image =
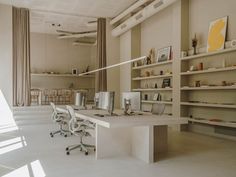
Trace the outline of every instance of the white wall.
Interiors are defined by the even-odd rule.
[[[8,102],[9,106],[12,106],[13,98],[13,89],[12,84],[13,80],[12,67],[12,8],[11,6],[3,5],[0,4],[0,89],[5,97],[6,101]]]
[[[227,40],[229,40],[236,39],[236,35],[235,31],[236,29],[236,25],[235,21],[236,17],[235,9],[236,5],[236,1],[234,0],[190,0],[189,9],[189,19],[190,41],[193,37],[196,32],[199,39],[199,47],[203,47],[206,46],[207,42],[208,31],[209,23],[214,20],[225,16],[229,16],[228,21],[228,31]],[[189,42],[189,47],[191,47],[191,42]]]
[[[72,68],[78,68],[80,72],[84,71],[89,64],[90,70],[94,68],[94,60],[95,56],[94,51],[95,53],[94,47],[88,46],[72,46],[73,40],[67,39],[59,40],[56,35],[43,34],[37,33],[31,33],[31,72],[34,73],[51,72],[49,71],[64,73],[71,73]],[[32,76],[32,87],[57,88],[68,88],[71,82],[75,84],[75,88],[82,88],[91,87],[91,83],[95,81],[92,79],[80,79],[56,77],[40,77]]]

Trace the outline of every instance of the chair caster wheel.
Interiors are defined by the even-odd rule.
[[[53,134],[51,134],[50,135],[53,139]]]
[[[64,137],[67,137],[67,134],[65,134]]]
[[[82,148],[80,148],[80,151],[82,151]]]
[[[88,155],[88,152],[85,152],[85,155]]]
[[[94,153],[96,150],[96,148],[94,148]]]
[[[67,151],[70,149],[67,147],[66,150]]]
[[[66,152],[67,155],[70,155],[70,152]]]
[[[73,135],[73,133],[70,134]]]

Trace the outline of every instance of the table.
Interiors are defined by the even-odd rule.
[[[167,151],[167,126],[172,125],[187,124],[188,120],[184,118],[180,118],[164,115],[163,116],[153,115],[150,113],[142,112],[142,116],[137,114],[130,116],[123,115],[123,110],[117,110],[113,111],[118,115],[114,116],[107,115],[107,112],[102,110],[78,110],[80,111],[75,111],[76,117],[86,120],[88,120],[96,124],[95,134],[96,148],[96,159],[107,158],[112,157],[123,156],[127,156],[131,155],[148,163],[152,163],[158,160],[159,156]],[[65,108],[58,107],[57,110],[62,112],[66,112]],[[102,114],[107,116],[101,117],[95,116],[95,114]]]

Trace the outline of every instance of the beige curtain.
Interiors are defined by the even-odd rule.
[[[99,18],[97,24],[97,64],[98,68],[101,68],[106,66],[106,19],[104,18]],[[96,73],[96,77],[95,90],[96,92],[103,91],[107,91],[107,74],[106,70],[104,70]]]
[[[29,106],[30,104],[30,87],[31,83],[30,70],[30,34],[29,11],[28,9],[20,8],[13,7],[13,102],[14,106]]]

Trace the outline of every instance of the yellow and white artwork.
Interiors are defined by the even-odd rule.
[[[214,21],[210,23],[208,35],[207,50],[207,52],[211,52],[219,50],[224,49],[225,40],[227,24],[227,16],[222,18],[221,18]]]

